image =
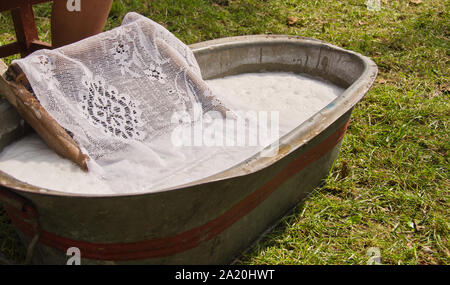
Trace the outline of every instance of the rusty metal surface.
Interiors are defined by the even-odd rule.
[[[137,253],[110,260],[82,259],[82,263],[122,263],[169,264],[228,263],[317,186],[328,173],[338,153],[342,137],[334,137],[348,122],[353,107],[364,95],[372,84],[377,72],[376,65],[368,58],[316,40],[284,36],[246,36],[216,40],[192,45],[205,79],[246,72],[265,70],[294,71],[318,76],[347,88],[345,92],[314,116],[280,139],[281,152],[274,159],[255,156],[224,172],[211,177],[172,189],[165,189],[151,194],[93,195],[81,195],[41,189],[20,182],[0,172],[0,187],[11,190],[28,199],[36,206],[42,230],[71,240],[106,244],[125,244],[151,241],[151,247],[143,248],[141,259]],[[34,263],[64,263],[66,259],[65,252],[43,244],[37,245]],[[319,148],[333,137],[334,145],[328,145],[324,152],[295,171],[296,159],[308,161],[310,154]],[[5,120],[1,112],[0,131],[4,121],[13,126],[21,120],[18,116]],[[10,110],[6,103],[0,103],[0,109]],[[30,238],[26,235],[20,234],[26,244]],[[213,224],[220,218],[223,224]],[[22,133],[11,136],[18,139]],[[0,135],[0,146],[3,141],[3,134]],[[11,143],[11,137],[5,143]]]

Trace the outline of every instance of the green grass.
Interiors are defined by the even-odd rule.
[[[114,2],[105,30],[118,26],[127,11],[136,11],[161,23],[187,44],[221,37],[250,34],[290,34],[316,38],[363,54],[372,58],[379,66],[379,75],[373,87],[355,109],[350,127],[342,145],[340,156],[324,185],[316,190],[293,214],[284,218],[278,226],[240,259],[241,264],[365,264],[368,259],[366,254],[369,247],[379,247],[383,264],[450,264],[449,237],[449,151],[450,147],[449,128],[449,52],[450,2],[441,0],[395,1],[381,0],[381,11],[368,11],[363,0],[339,1],[335,0],[311,1],[280,0],[262,1],[251,0],[209,1],[203,0],[142,1],[122,0]],[[0,211],[0,252],[19,261],[23,256],[23,251],[7,218]],[[50,41],[49,26],[50,5],[37,5],[36,13],[42,39]],[[0,45],[14,40],[14,31],[9,16],[3,12],[0,16]],[[298,20],[291,25],[286,24],[288,16],[295,16]]]

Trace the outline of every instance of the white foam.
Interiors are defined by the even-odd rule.
[[[61,157],[48,147],[42,139],[36,134],[32,134],[6,147],[0,154],[0,170],[10,175],[19,180],[45,189],[54,190],[71,193],[89,193],[91,189],[95,189],[95,192],[104,193],[110,193],[109,187],[103,182],[90,173],[82,171],[79,167],[71,161]]]
[[[216,93],[223,102],[233,110],[240,110],[245,111],[249,110],[260,111],[279,111],[280,121],[280,135],[289,131],[308,119],[332,101],[343,92],[343,89],[329,83],[319,80],[289,72],[265,72],[263,73],[248,73],[221,78],[207,81],[209,85]]]
[[[342,93],[343,89],[331,84],[304,76],[285,72],[268,72],[264,73],[249,73],[206,81],[231,110],[246,111],[279,111],[280,136],[288,132],[312,116]],[[108,185],[91,174],[84,172],[77,166],[69,160],[63,159],[46,146],[44,142],[34,133],[5,148],[0,154],[0,170],[22,181],[41,188],[71,193],[104,194],[112,193]],[[189,183],[189,175],[184,175],[185,183]],[[202,169],[191,169],[200,174]],[[208,167],[207,163],[202,167]],[[128,192],[134,192],[131,188]]]

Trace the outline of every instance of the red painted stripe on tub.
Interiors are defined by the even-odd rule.
[[[205,224],[174,236],[156,239],[127,243],[95,243],[68,239],[51,233],[41,229],[41,233],[40,242],[54,248],[60,249],[65,252],[69,247],[78,247],[82,253],[83,258],[102,260],[132,260],[147,259],[168,256],[186,251],[196,247],[202,242],[208,241],[224,231],[259,205],[282,184],[304,168],[324,155],[329,151],[344,137],[349,121],[326,139],[308,151],[292,161],[285,167],[272,179],[217,218]],[[14,225],[27,235],[32,236],[34,232],[30,224],[24,220],[30,216],[11,207],[5,207]]]

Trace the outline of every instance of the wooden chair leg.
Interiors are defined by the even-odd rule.
[[[20,8],[14,9],[11,11],[15,29],[16,33],[17,41],[23,46],[23,50],[21,52],[22,57],[26,56],[29,52],[30,46],[33,41],[39,40],[38,34],[34,18],[34,14],[32,9],[32,5],[28,2],[23,0],[20,0],[22,4]]]
[[[1,3],[0,7],[0,11],[11,10],[15,30],[16,34],[17,42],[0,47],[0,57],[8,56],[20,52],[21,56],[23,57],[38,49],[47,48],[51,48],[52,45],[39,41],[32,5],[44,2],[48,2],[51,0],[17,0],[14,2],[9,2]]]

